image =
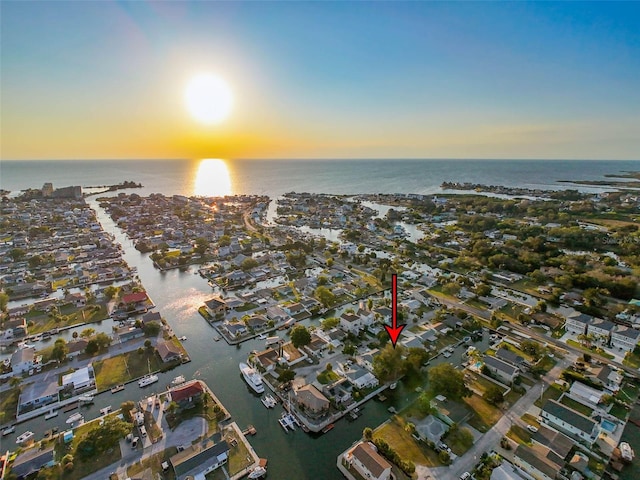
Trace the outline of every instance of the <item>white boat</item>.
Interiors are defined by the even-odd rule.
[[[621,456],[624,461],[629,462],[633,461],[635,454],[629,443],[625,442],[621,442],[619,446],[621,452]]]
[[[278,419],[278,421],[285,432],[286,434],[288,431],[288,426],[286,422],[285,422],[283,418]]]
[[[295,424],[293,415],[289,414],[290,413],[283,412],[281,419],[287,427],[291,429],[293,431],[295,431]]]
[[[109,406],[103,407],[105,408],[100,409],[100,414],[104,416],[105,415],[106,415],[110,412],[112,408],[110,404]]]
[[[139,380],[138,382],[139,388],[143,388],[156,382],[159,380],[158,376],[154,374],[148,374],[150,375],[146,375]]]
[[[123,384],[119,384],[121,385],[117,385],[111,388],[111,392],[112,394],[116,393],[125,389],[125,385]]]
[[[263,333],[259,335],[258,338],[262,340],[264,340],[268,337]]]
[[[33,438],[34,437],[34,433],[30,431],[27,431],[17,437],[16,440],[16,444],[22,444],[27,442]]]
[[[94,399],[94,397],[90,395],[83,395],[79,397],[78,398],[78,402],[86,404],[93,403]]]
[[[76,413],[72,415],[66,420],[67,425],[68,424],[72,424],[84,420],[84,418],[81,413]]]
[[[394,382],[390,384],[389,388],[392,390],[393,390],[397,387],[397,383],[395,382]]]
[[[267,395],[261,398],[261,402],[265,405],[266,408],[271,408],[275,407],[276,403],[275,399],[270,395]]]
[[[247,478],[252,479],[258,479],[264,477],[267,473],[265,468],[261,466],[256,466],[250,473]]]
[[[181,341],[186,341],[187,339],[187,337],[186,336],[182,336],[178,339]]]
[[[176,377],[172,380],[172,385],[178,385],[186,382],[184,375],[181,375]]]
[[[59,412],[54,410],[52,410],[44,416],[45,420],[48,420],[57,416],[58,416]]]
[[[254,369],[243,363],[240,363],[239,366],[241,372],[245,380],[249,385],[256,393],[260,394],[264,392],[264,388],[260,374]]]
[[[11,426],[6,428],[2,431],[2,436],[6,436],[14,432],[15,432],[15,426]]]

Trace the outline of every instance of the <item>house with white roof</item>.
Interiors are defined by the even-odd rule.
[[[574,381],[568,392],[568,396],[579,402],[591,407],[595,407],[600,403],[605,392],[589,386],[578,381]]]

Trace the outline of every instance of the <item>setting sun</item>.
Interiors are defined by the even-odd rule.
[[[188,83],[185,90],[185,103],[190,114],[197,120],[206,124],[216,124],[221,122],[227,118],[231,111],[233,104],[233,95],[231,90],[227,83],[221,78],[215,75],[209,74],[202,74],[192,78]]]
[[[197,196],[223,196],[232,194],[231,179],[228,167],[224,161],[220,159],[203,159],[199,164],[196,172],[193,193]]]

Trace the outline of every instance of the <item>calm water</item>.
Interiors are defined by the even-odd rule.
[[[603,175],[639,169],[640,161],[550,161],[446,160],[366,160],[332,161],[182,160],[114,161],[0,161],[0,189],[15,190],[27,188],[41,188],[44,182],[53,182],[54,186],[80,185],[89,186],[119,183],[125,179],[142,183],[145,188],[138,193],[191,194],[250,193],[277,196],[289,191],[325,193],[438,193],[442,181],[455,181],[536,188],[570,188],[565,184],[557,184],[557,180],[601,180]]]
[[[638,169],[640,162],[572,162],[526,161],[509,163],[501,161],[307,161],[303,162],[281,161],[173,161],[23,162],[3,161],[0,165],[0,188],[11,190],[41,187],[47,180],[57,186],[79,184],[85,186],[113,184],[126,180],[141,182],[145,187],[135,193],[197,194],[257,193],[277,196],[288,191],[302,191],[336,193],[437,193],[441,182],[446,180],[542,188],[563,188],[554,181],[564,179],[602,179],[603,174]],[[241,427],[253,424],[259,433],[250,440],[259,456],[268,458],[270,477],[278,479],[341,479],[335,465],[337,455],[359,438],[365,426],[376,426],[388,418],[387,408],[392,405],[399,409],[418,394],[400,385],[386,405],[373,400],[367,404],[363,416],[353,423],[340,421],[334,430],[317,438],[299,432],[285,434],[276,422],[281,410],[267,410],[251,392],[241,378],[237,365],[251,350],[264,347],[263,341],[256,340],[234,347],[213,340],[213,330],[197,313],[198,306],[211,295],[211,288],[191,269],[182,273],[177,270],[161,273],[154,269],[146,255],[139,253],[100,208],[91,200],[103,227],[114,234],[125,249],[125,261],[138,268],[138,274],[158,308],[179,336],[188,336],[185,345],[193,361],[171,372],[161,375],[159,385],[166,385],[178,374],[207,381]],[[152,393],[131,384],[123,393],[101,395],[85,415],[88,419],[97,416],[100,408],[110,404],[115,408],[124,400]],[[20,425],[16,434],[28,429],[40,436],[54,424],[63,429],[66,416],[62,414],[50,422],[37,420]]]

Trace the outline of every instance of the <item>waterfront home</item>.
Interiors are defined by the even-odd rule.
[[[226,321],[223,323],[223,327],[233,339],[243,335],[247,333],[247,328],[245,324],[240,322],[232,323]]]
[[[193,407],[202,400],[205,392],[205,389],[201,381],[196,380],[171,389],[170,389],[169,393],[172,401],[177,403],[181,409],[188,409]]]
[[[252,363],[257,366],[262,367],[263,371],[269,372],[274,370],[279,361],[280,356],[279,351],[269,348],[261,352],[256,353],[252,358]]]
[[[88,344],[88,340],[83,338],[78,339],[67,343],[67,359],[71,359],[76,357],[85,351]]]
[[[256,330],[260,330],[266,328],[268,324],[268,320],[262,315],[254,315],[249,318],[245,321],[246,325],[251,329]]]
[[[152,304],[146,292],[136,292],[123,295],[121,301],[125,305],[133,307],[134,310],[140,310],[145,309]]]
[[[580,313],[576,313],[567,317],[565,324],[565,329],[569,332],[576,335],[586,334],[589,325],[594,317],[584,314]]]
[[[143,337],[145,334],[143,329],[138,327],[132,326],[126,326],[117,329],[115,333],[118,338],[120,343],[122,343],[139,338]]]
[[[170,458],[170,462],[174,470],[176,480],[185,480],[188,478],[203,478],[209,473],[228,462],[229,446],[226,441],[222,440],[217,442],[213,439],[219,440],[219,433],[211,438],[187,447]]]
[[[544,422],[553,427],[572,436],[583,440],[589,444],[593,444],[597,438],[599,433],[599,428],[597,422],[574,410],[554,400],[549,399],[544,405],[540,414]]]
[[[442,395],[438,395],[430,402],[432,409],[433,407],[436,411],[435,415],[449,426],[455,424],[460,425],[469,419],[473,413],[464,403],[453,401]]]
[[[377,387],[380,383],[373,373],[356,364],[348,368],[343,370],[345,376],[351,385],[359,389]]]
[[[358,473],[358,477],[374,480],[387,480],[391,479],[391,464],[383,457],[378,453],[376,448],[370,442],[360,442],[353,448],[348,451],[344,455],[344,461],[347,466],[347,470],[353,469]]]
[[[22,348],[15,351],[12,355],[10,360],[13,374],[18,375],[27,372],[32,369],[33,369],[37,362],[36,352],[35,348],[29,347],[31,348]]]
[[[501,381],[511,384],[519,374],[519,368],[495,357],[489,356],[488,355],[484,357],[484,363],[488,370]]]
[[[328,348],[328,342],[314,333],[311,334],[311,339],[310,343],[302,348],[307,352],[312,355],[319,356],[323,353],[322,352]]]
[[[8,309],[7,312],[9,318],[12,319],[20,318],[24,316],[29,310],[29,306],[27,305],[19,305],[21,306],[16,306]]]
[[[20,415],[41,407],[54,403],[58,401],[60,388],[57,379],[43,380],[23,386],[18,401],[17,415]]]
[[[73,395],[79,394],[88,391],[95,390],[96,386],[94,369],[91,363],[87,366],[76,370],[68,374],[62,376],[62,383],[63,389],[67,390],[69,389],[73,391]]]
[[[157,344],[156,349],[159,356],[163,363],[167,363],[172,361],[176,361],[181,359],[183,355],[182,351],[171,341],[164,341]]]
[[[287,312],[281,307],[276,305],[277,306],[270,306],[266,308],[266,317],[270,320],[274,321],[276,324],[279,323],[288,321],[291,318]]]
[[[28,326],[25,318],[13,318],[4,322],[4,326],[6,334],[6,338],[17,339],[24,337],[28,335]]]
[[[633,351],[640,341],[640,331],[630,327],[619,325],[617,329],[611,333],[611,346],[620,350],[630,352],[628,351]]]
[[[508,349],[504,347],[500,347],[495,353],[495,357],[514,366],[518,367],[522,367],[523,365],[527,363],[523,357]]]
[[[361,318],[353,313],[348,313],[344,312],[340,317],[340,327],[344,332],[350,333],[354,335],[358,335],[363,327]]]
[[[433,415],[428,415],[425,419],[416,424],[416,433],[423,441],[428,440],[438,444],[443,436],[449,429],[449,425],[448,425]]]
[[[321,392],[312,384],[308,384],[293,390],[294,399],[300,410],[310,417],[318,417],[324,415],[329,409],[330,403],[326,396]]]
[[[33,447],[19,454],[11,464],[10,471],[10,476],[20,480],[25,479],[35,474],[43,468],[51,467],[56,465],[54,450],[54,445],[46,448]]]
[[[373,372],[373,360],[375,356],[379,353],[379,349],[372,349],[365,353],[356,357],[356,362],[370,372]]]
[[[536,479],[541,480],[555,480],[557,473],[564,467],[564,462],[555,455],[547,448],[541,445],[535,445],[531,447],[524,445],[519,445],[514,454],[514,464]]]
[[[226,310],[226,306],[225,301],[218,297],[215,297],[211,299],[204,302],[208,313],[213,317],[215,317],[219,314],[224,314]]]
[[[161,319],[161,314],[158,312],[152,311],[154,312],[149,312],[143,315],[142,318],[142,322],[145,326],[146,325],[153,322],[161,323],[162,317]]]

